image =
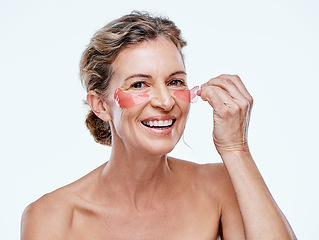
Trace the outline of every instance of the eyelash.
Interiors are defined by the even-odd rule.
[[[131,85],[132,88],[139,89],[143,88],[145,86],[141,86],[139,87],[136,85],[143,84],[141,85],[146,85],[146,83],[141,81],[137,82],[136,82]]]
[[[169,86],[175,86],[177,87],[182,86],[186,86],[186,83],[182,80],[178,79],[174,79],[170,81],[166,84]],[[145,82],[141,81],[137,82],[136,82],[131,85],[131,88],[137,89],[141,89],[146,86],[148,86]],[[140,86],[141,85],[143,86]]]
[[[184,86],[186,85],[184,81],[179,79],[174,79],[168,83],[168,85],[172,85],[177,86],[181,85]],[[172,84],[173,82],[177,82],[177,84]]]

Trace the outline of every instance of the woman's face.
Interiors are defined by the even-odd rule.
[[[133,149],[135,151],[147,152],[154,155],[166,154],[172,150],[179,140],[183,132],[189,110],[190,103],[175,97],[174,92],[180,90],[187,90],[186,76],[185,69],[182,57],[175,45],[171,41],[164,38],[159,38],[155,40],[146,41],[136,46],[122,50],[113,64],[114,74],[110,82],[107,101],[112,121],[113,144],[120,143],[124,143],[125,147]],[[114,99],[114,92],[119,88],[126,93],[140,93],[147,94],[149,97],[143,102],[127,108],[120,108]]]

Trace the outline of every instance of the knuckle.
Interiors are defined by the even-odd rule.
[[[216,109],[216,114],[221,118],[226,118],[229,114],[229,110],[224,108],[218,108],[220,109]]]
[[[206,84],[210,85],[214,85],[218,79],[219,78],[211,78]]]
[[[254,100],[253,97],[249,96],[248,100],[251,106],[252,105],[253,105]]]
[[[226,74],[222,74],[217,77],[218,78],[223,78],[228,77],[230,76]]]
[[[246,111],[248,108],[249,110],[250,104],[251,103],[247,100],[245,100],[241,102],[241,108]]]
[[[232,85],[232,81],[230,79],[226,78],[225,78],[221,80],[222,84],[223,84],[227,86],[228,85]]]
[[[239,76],[235,74],[236,75],[232,75],[232,77],[236,80],[241,80]]]
[[[211,87],[207,88],[204,88],[202,93],[202,97],[205,99],[208,99],[212,97],[215,93],[214,89]]]
[[[241,107],[239,105],[235,104],[231,107],[233,113],[236,113],[240,111]]]
[[[212,86],[207,89],[207,93],[210,95],[216,94],[216,92],[221,90],[221,88],[216,86]]]

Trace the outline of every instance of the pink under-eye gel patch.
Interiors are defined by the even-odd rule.
[[[136,105],[140,104],[148,100],[149,99],[149,95],[144,93],[128,93],[124,92],[119,88],[115,90],[114,97],[114,98],[120,108],[127,108],[132,107]]]
[[[196,103],[198,99],[197,97],[197,93],[199,89],[198,85],[190,90],[179,90],[174,92],[174,95],[178,98],[185,101],[193,103]]]
[[[114,98],[120,108],[128,108],[142,103],[148,100],[149,98],[149,94],[143,93],[128,93],[124,92],[119,88],[115,90],[114,97]],[[180,90],[173,92],[174,96],[184,101],[193,103],[197,102],[197,92],[199,88],[198,86],[197,86],[190,90]]]

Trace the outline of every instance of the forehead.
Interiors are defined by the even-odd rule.
[[[158,38],[154,40],[145,41],[135,46],[123,49],[119,54],[115,61],[112,64],[114,72],[113,76],[119,80],[124,79],[130,75],[135,74],[145,74],[150,75],[155,78],[158,77],[162,77],[170,75],[172,72],[181,71],[185,70],[184,64],[182,56],[180,52],[172,41],[164,38]]]

